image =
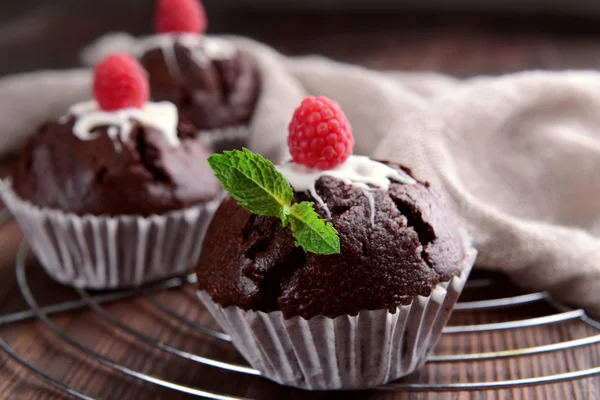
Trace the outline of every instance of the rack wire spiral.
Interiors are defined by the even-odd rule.
[[[52,316],[62,312],[80,309],[89,309],[105,322],[145,344],[185,360],[234,373],[260,376],[260,372],[246,365],[231,363],[188,352],[148,336],[122,322],[106,310],[105,304],[132,298],[141,298],[166,317],[177,321],[215,340],[230,342],[229,336],[185,317],[152,297],[153,293],[192,286],[196,283],[193,275],[168,280],[140,290],[133,290],[93,295],[84,290],[75,289],[79,299],[43,307],[39,305],[27,281],[25,259],[30,247],[23,240],[17,254],[15,268],[18,286],[29,308],[21,312],[0,316],[0,327],[30,319],[36,319],[64,343],[115,372],[152,384],[186,394],[213,399],[238,399],[226,394],[212,392],[200,388],[182,385],[134,370],[93,350],[70,336],[52,321]],[[532,293],[509,297],[484,300],[459,302],[455,308],[456,312],[489,310],[545,302],[554,311],[542,316],[517,320],[478,324],[449,326],[444,329],[444,335],[471,334],[549,325],[578,320],[596,333],[582,338],[523,348],[475,353],[439,355],[431,355],[428,361],[432,364],[495,360],[531,356],[552,352],[569,351],[579,347],[600,345],[600,323],[587,317],[583,310],[570,308],[556,302],[546,293]],[[552,383],[600,375],[600,365],[590,368],[574,369],[567,372],[526,378],[492,381],[480,381],[445,383],[407,383],[402,381],[385,385],[376,390],[443,391],[503,389]],[[88,395],[48,374],[31,363],[7,344],[0,336],[0,348],[15,360],[45,382],[79,399],[94,399]],[[493,285],[488,279],[468,281],[466,291]],[[0,226],[6,224],[12,216],[5,210],[0,216]]]

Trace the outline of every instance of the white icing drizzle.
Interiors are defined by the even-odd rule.
[[[107,134],[112,141],[115,149],[115,151],[120,152],[122,149],[121,141],[118,140],[119,136],[119,128],[115,126],[109,126],[107,130]]]
[[[367,199],[369,203],[370,209],[370,219],[371,225],[375,225],[375,201],[374,197],[372,193],[372,189],[366,184],[362,183],[355,183],[354,186],[361,188],[363,194]]]
[[[203,67],[209,64],[211,60],[220,60],[233,58],[237,50],[231,43],[223,39],[188,33],[189,34],[162,34],[150,36],[140,40],[136,45],[133,52],[135,56],[139,58],[149,51],[155,49],[160,48],[163,53],[171,75],[175,76],[180,75],[180,69],[175,54],[174,47],[177,42],[191,51],[192,57],[197,64]]]
[[[180,76],[181,72],[176,56],[174,44],[166,42],[161,46],[161,50],[164,56],[165,61],[168,69],[171,76]]]
[[[315,185],[320,176],[330,176],[340,180],[346,184],[360,188],[369,202],[371,210],[370,217],[372,225],[375,220],[375,202],[370,185],[388,191],[392,180],[403,184],[416,184],[417,182],[405,172],[394,169],[382,163],[372,160],[365,156],[351,156],[345,163],[333,169],[322,171],[310,168],[291,162],[282,165],[277,167],[278,171],[286,178],[294,190],[298,192],[308,191],[311,195],[325,210],[327,216],[331,219],[331,213],[324,201],[316,192]]]
[[[115,144],[115,148],[120,149],[118,138],[122,142],[127,140],[131,131],[134,121],[146,127],[154,128],[163,134],[169,144],[176,147],[180,142],[177,134],[178,118],[178,112],[176,106],[169,102],[147,102],[142,109],[130,108],[108,112],[100,109],[95,100],[74,104],[69,110],[69,114],[75,116],[76,120],[72,133],[81,140],[92,140],[98,137],[97,128],[104,126],[108,127],[107,134]]]

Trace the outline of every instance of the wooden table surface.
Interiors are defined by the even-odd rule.
[[[464,77],[480,74],[497,74],[536,68],[548,69],[595,68],[600,64],[600,25],[595,21],[554,17],[517,17],[356,14],[323,15],[307,14],[222,13],[209,2],[212,33],[226,32],[247,35],[266,42],[288,54],[320,53],[337,59],[376,68],[437,71]],[[6,55],[0,64],[0,75],[42,68],[60,68],[76,66],[78,49],[105,31],[121,29],[137,34],[149,32],[151,9],[140,1],[80,6],[83,2],[70,2],[70,7],[31,7],[26,10],[18,3],[0,6],[15,9],[15,16],[0,13],[0,52]],[[349,398],[347,393],[312,394],[280,387],[264,380],[221,371],[172,356],[139,342],[108,324],[90,310],[59,314],[51,319],[58,327],[90,348],[135,370],[206,390],[253,398]],[[81,352],[69,347],[39,322],[27,321],[0,327],[0,337],[25,358],[43,370],[90,395],[110,399],[185,398],[170,391],[126,377],[84,357]],[[428,365],[409,381],[430,383],[524,378],[600,366],[600,346],[588,346],[571,351],[494,361]],[[228,361],[243,362],[230,345],[208,339],[187,326],[162,315],[146,300],[137,298],[108,305],[107,310],[122,321],[152,337],[189,352]],[[436,351],[441,354],[465,353],[527,347],[576,339],[598,333],[576,321],[542,327],[481,333],[477,335],[446,335]],[[352,398],[395,399],[600,399],[600,377],[527,388],[478,392],[422,393],[369,391],[350,394]],[[17,286],[13,266],[21,234],[13,220],[0,229],[0,316],[27,308]],[[0,399],[42,399],[69,398],[47,386],[0,351]],[[501,311],[455,313],[451,324],[470,324],[513,320],[548,314],[550,310],[541,304]],[[40,304],[50,304],[73,298],[73,292],[52,282],[30,257],[28,261],[28,281]],[[213,324],[188,289],[160,293],[152,296],[195,322]],[[510,286],[504,284],[468,293],[471,298],[505,297],[516,293]],[[11,167],[8,159],[0,167],[3,177]]]

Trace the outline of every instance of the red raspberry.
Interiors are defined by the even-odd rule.
[[[309,97],[304,99],[300,106],[295,112],[289,127],[288,147],[295,163],[323,170],[331,169],[345,162],[352,154],[354,143],[351,126],[345,115],[337,103],[325,97]]]
[[[158,33],[196,33],[201,34],[205,32],[207,27],[207,21],[204,8],[199,0],[157,0],[155,16],[155,31]]]
[[[149,99],[149,86],[148,79],[145,72],[137,60],[128,54],[122,53],[118,53],[109,56],[100,63],[95,69],[93,88],[95,98],[102,110],[111,111],[127,108],[141,108]]]

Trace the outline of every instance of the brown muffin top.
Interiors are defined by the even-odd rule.
[[[322,176],[316,183],[316,190],[331,212],[330,220],[339,233],[342,254],[325,256],[306,253],[296,246],[289,227],[284,229],[279,219],[251,214],[231,199],[225,200],[217,212],[207,233],[202,254],[196,269],[200,289],[208,292],[214,301],[225,307],[236,306],[243,309],[267,312],[281,310],[286,318],[301,316],[307,319],[319,315],[333,318],[342,315],[355,315],[362,310],[391,309],[409,303],[417,295],[428,296],[435,285],[461,273],[464,256],[461,236],[452,218],[442,204],[438,195],[426,183],[404,184],[393,182],[387,190],[373,188],[374,222],[371,221],[371,205],[362,188],[347,184],[330,176]],[[295,193],[295,201],[315,200],[305,193]],[[326,218],[325,208],[315,205],[321,217]],[[408,169],[395,164],[387,164],[392,167],[410,173]]]
[[[146,216],[183,208],[215,198],[221,191],[220,184],[215,178],[206,160],[209,155],[191,124],[180,120],[177,133],[180,141],[176,147],[168,143],[161,132],[132,121],[133,126],[127,140],[122,141],[120,137],[110,139],[107,127],[100,127],[94,131],[97,137],[91,140],[82,140],[72,133],[76,117],[69,117],[66,121],[46,123],[30,138],[22,151],[12,177],[14,190],[22,198],[36,205],[78,214],[111,215],[132,214]]]
[[[194,40],[175,40],[159,47],[149,48],[139,56],[141,63],[149,75],[152,100],[158,101],[166,100],[176,104],[181,114],[191,121],[198,130],[207,130],[247,124],[252,116],[259,92],[259,76],[255,64],[249,55],[245,52],[229,48],[233,46],[225,41],[212,38],[193,38],[188,35],[184,38]],[[227,47],[227,51],[220,51],[215,46]],[[216,52],[217,56],[211,52]]]

